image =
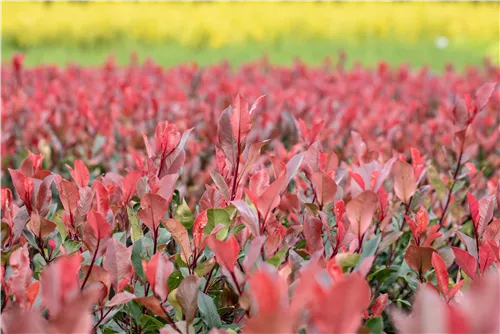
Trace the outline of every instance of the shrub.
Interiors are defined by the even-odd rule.
[[[59,126],[66,144],[72,141],[78,146],[60,153],[81,152],[86,160],[67,158],[53,161],[55,169],[68,159],[67,174],[45,170],[44,154],[29,153],[17,169],[8,169],[13,188],[2,188],[2,328],[4,332],[98,332],[171,333],[219,332],[270,333],[311,332],[334,333],[369,332],[498,332],[500,229],[498,176],[482,169],[496,160],[494,150],[482,136],[495,126],[498,98],[495,82],[482,85],[470,96],[455,96],[452,105],[442,90],[448,83],[411,72],[402,77],[381,68],[378,72],[358,69],[351,73],[338,72],[339,78],[298,65],[291,71],[272,69],[283,76],[258,79],[256,68],[244,69],[234,77],[248,76],[244,91],[255,87],[251,80],[267,82],[268,95],[256,98],[251,107],[239,93],[213,124],[213,115],[195,94],[207,95],[210,101],[226,95],[210,94],[224,88],[210,77],[188,79],[192,94],[185,104],[171,101],[148,105],[152,95],[133,98],[137,92],[125,89],[123,95],[109,92],[110,118],[96,119],[107,111],[83,107]],[[30,90],[41,86],[28,82],[60,69],[41,69],[29,78],[14,68],[7,80],[4,104],[15,114],[4,114],[7,136],[43,138],[46,133],[13,133],[13,117],[42,117],[50,107],[32,101],[52,101]],[[181,131],[173,121],[158,122],[152,135],[143,134],[141,145],[131,138],[167,106],[182,125]],[[53,124],[62,112],[77,101],[61,101],[74,83],[69,82],[66,87],[53,88],[65,95],[53,94],[53,115],[35,124]],[[103,128],[112,131],[103,147],[90,155],[88,140]],[[126,70],[129,76],[144,75],[144,79],[163,69],[148,66]],[[438,107],[424,107],[419,97],[423,90],[439,102]],[[298,138],[291,139],[285,114],[286,109],[299,130]],[[72,68],[65,74],[76,81],[85,80],[86,70]],[[429,148],[443,144],[439,149],[390,151],[409,143]],[[107,160],[106,152],[118,147],[123,159]],[[206,154],[203,168],[201,149],[215,144],[215,154]],[[182,114],[181,105],[198,110],[200,114]],[[327,94],[347,94],[337,102],[323,96]],[[186,75],[181,68],[172,70],[179,82]],[[123,75],[103,69],[90,75]],[[281,138],[285,144],[267,141],[264,136]],[[111,142],[113,131],[121,132],[118,142]],[[450,73],[456,84],[471,85]],[[118,84],[108,76],[103,87]],[[228,74],[222,66],[208,70]],[[338,150],[328,149],[333,136]],[[424,88],[423,83],[434,83],[434,90]],[[408,118],[422,119],[421,124],[413,124]],[[357,81],[361,78],[371,78],[370,83]],[[26,109],[40,108],[39,115]],[[115,103],[126,107],[119,112]],[[75,105],[85,105],[86,97]],[[126,121],[131,130],[123,131]],[[300,81],[311,76],[307,84]]]

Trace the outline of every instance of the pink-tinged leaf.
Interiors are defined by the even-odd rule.
[[[138,212],[138,216],[147,227],[152,230],[156,233],[161,221],[166,213],[168,209],[168,201],[159,195],[150,193],[147,193],[142,197],[141,202],[141,208],[143,209]]]
[[[277,157],[272,155],[268,158],[270,158],[272,165],[274,176],[276,179],[283,175],[285,173],[286,173],[286,164]]]
[[[104,307],[112,307],[124,304],[137,298],[136,297],[135,295],[129,292],[125,291],[122,292],[118,293],[109,301],[109,303]]]
[[[28,310],[26,311],[21,309],[20,305],[16,305],[11,308],[6,308],[2,313],[2,317],[1,328],[3,333],[8,334],[40,333],[49,333],[48,324],[47,320],[41,316],[40,311]]]
[[[495,255],[492,250],[488,244],[489,243],[484,243],[480,246],[479,251],[479,269],[481,274],[483,274],[495,261]]]
[[[179,174],[171,174],[163,176],[159,183],[159,189],[155,193],[159,195],[169,202],[170,202],[175,191],[176,186],[176,182],[179,176]]]
[[[191,245],[188,233],[185,227],[174,219],[167,219],[163,221],[163,224],[168,231],[172,234],[172,236],[181,249],[181,254],[184,261],[188,264],[192,253]]]
[[[336,283],[322,296],[318,298],[311,308],[311,315],[314,326],[322,333],[356,333],[361,323],[363,312],[368,308],[371,298],[371,293],[369,285],[363,277],[359,275],[349,275],[344,279]]]
[[[410,199],[415,193],[417,186],[413,167],[409,164],[403,161],[399,160],[394,163],[392,171],[394,176],[394,190],[396,195],[400,200],[406,204],[408,204]]]
[[[459,129],[463,129],[466,126],[469,119],[469,113],[467,109],[467,106],[464,99],[457,97],[456,101],[455,102],[455,106],[453,110],[454,122]]]
[[[420,209],[416,216],[416,220],[420,234],[423,234],[426,230],[429,223],[429,221],[427,211],[426,211],[422,209],[421,211]]]
[[[427,272],[432,266],[432,255],[435,251],[435,249],[428,247],[422,247],[414,245],[410,245],[407,249],[405,255],[405,260],[410,267],[419,273],[423,274]]]
[[[96,180],[95,180],[92,185],[93,190],[95,191],[96,207],[97,211],[102,214],[106,215],[109,209],[109,196],[108,192],[106,188],[100,181]]]
[[[52,199],[52,191],[51,186],[54,179],[54,175],[50,175],[45,177],[42,182],[39,186],[37,192],[35,204],[35,207],[38,211],[41,216],[47,216]]]
[[[225,199],[226,198],[227,198],[229,193],[229,189],[227,184],[223,177],[217,172],[215,171],[211,171],[210,174],[214,183],[221,192]]]
[[[190,135],[194,128],[190,128],[183,133],[181,138],[177,146],[164,160],[164,164],[162,165],[158,174],[158,178],[161,179],[165,176],[174,174],[178,173],[184,163],[186,155],[184,148]]]
[[[145,133],[142,134],[146,150],[148,157],[149,158],[153,158],[155,156],[153,148],[152,148],[148,138]]]
[[[468,236],[462,232],[457,230],[457,234],[462,243],[466,246],[468,252],[476,259],[478,258],[476,240]]]
[[[496,218],[487,226],[483,235],[483,239],[486,241],[491,240],[497,243],[500,241],[500,218]]]
[[[249,280],[250,293],[253,300],[252,310],[259,315],[268,314],[274,314],[282,309],[286,301],[286,283],[280,276],[261,269],[252,275]]]
[[[54,262],[44,269],[41,274],[41,287],[44,307],[45,306],[51,314],[55,315],[64,310],[64,304],[67,299],[76,295],[80,289],[78,278],[78,274],[81,265],[82,259],[79,254],[61,256]]]
[[[477,109],[477,112],[480,112],[487,104],[494,90],[497,83],[495,82],[490,82],[482,85],[476,92],[475,97],[475,101]]]
[[[500,248],[498,245],[498,244],[491,240],[489,240],[486,242],[491,249],[495,257],[497,263],[500,263]]]
[[[237,140],[233,134],[231,122],[231,116],[232,108],[228,106],[223,112],[220,117],[219,121],[218,132],[218,140],[220,147],[231,164],[232,166],[236,166],[236,161],[238,154],[238,145]]]
[[[475,258],[467,252],[461,249],[456,247],[452,247],[455,256],[455,260],[457,264],[467,275],[473,279],[475,279],[477,274],[477,263]]]
[[[355,235],[359,238],[364,234],[369,227],[371,223],[374,214],[378,206],[378,198],[376,194],[372,191],[367,191],[363,192],[349,202],[346,206],[346,214],[351,224],[351,229]]]
[[[230,120],[231,125],[234,138],[236,138],[238,145],[243,141],[250,131],[252,125],[250,115],[248,111],[248,104],[246,100],[239,94],[238,94],[233,101],[233,111]]]
[[[351,131],[351,135],[358,160],[361,161],[363,156],[367,151],[367,147],[363,139],[359,133],[355,131]]]
[[[62,179],[57,183],[57,187],[59,191],[59,196],[64,209],[69,213],[74,213],[77,208],[80,197],[78,187],[74,184],[66,180]]]
[[[29,286],[26,292],[26,296],[28,303],[29,307],[33,307],[32,306],[36,299],[39,293],[40,287],[40,282],[36,281]]]
[[[474,195],[473,195],[469,192],[467,192],[467,198],[470,212],[474,226],[474,227],[476,231],[478,226],[479,220],[479,205],[478,201]]]
[[[374,317],[378,317],[382,315],[382,313],[387,305],[388,301],[388,295],[386,292],[385,294],[381,294],[375,301],[371,309],[372,316]]]
[[[137,182],[141,176],[141,172],[139,171],[134,171],[130,173],[129,173],[125,176],[123,180],[122,193],[122,202],[123,204],[127,204],[131,199],[136,191]]]
[[[378,247],[377,254],[379,254],[388,247],[399,239],[403,233],[402,231],[394,231],[384,236],[383,237]]]
[[[56,224],[42,217],[37,213],[33,211],[31,215],[30,224],[30,230],[39,238],[44,238],[50,234],[56,227]]]
[[[437,280],[438,285],[441,292],[445,297],[448,296],[448,285],[449,277],[446,266],[443,260],[436,251],[435,253],[432,253],[432,265],[434,268]]]
[[[101,306],[104,302],[108,300],[109,294],[111,287],[111,275],[107,270],[100,266],[94,265],[89,275],[90,265],[86,265],[81,268],[82,274],[81,285],[84,281],[84,278],[88,276],[88,278],[85,287],[87,289],[91,287],[97,288],[100,292],[98,297],[98,301]]]
[[[30,216],[27,210],[26,206],[22,207],[16,211],[14,218],[13,216],[14,225],[12,229],[12,239],[11,243],[15,242],[21,235],[26,225],[26,224],[30,218]]]
[[[230,203],[230,204],[234,205],[238,211],[238,215],[240,218],[242,223],[249,228],[250,232],[255,236],[259,236],[259,223],[257,215],[254,209],[249,206],[245,201],[241,200],[237,200]]]
[[[481,238],[488,224],[491,220],[493,216],[494,208],[494,196],[485,196],[478,201],[479,207],[479,219],[477,227],[477,233]]]
[[[250,243],[247,254],[244,258],[242,265],[246,273],[250,273],[252,269],[260,255],[263,247],[266,240],[266,236],[257,236],[257,237],[253,239]]]
[[[111,238],[108,242],[103,262],[103,267],[109,272],[113,288],[115,292],[119,292],[119,284],[123,278],[124,278],[130,273],[132,269],[131,256],[131,250],[125,246],[125,245],[115,238]]]
[[[333,179],[329,175],[325,173],[316,173],[312,175],[312,182],[318,203],[319,203],[320,207],[327,205],[333,201],[335,197],[337,190],[337,185]]]
[[[306,248],[307,252],[311,255],[317,252],[323,252],[322,227],[322,221],[319,219],[310,215],[307,215],[304,220],[303,232],[306,242]]]
[[[240,251],[240,247],[236,238],[232,235],[225,241],[220,241],[213,235],[208,238],[208,245],[215,255],[218,263],[229,271],[234,273],[234,268]]]
[[[178,288],[176,292],[176,298],[178,302],[182,309],[183,314],[188,324],[191,324],[195,317],[197,309],[198,302],[199,286],[199,278],[195,275],[190,275],[183,279]]]
[[[259,96],[254,102],[250,108],[249,113],[249,115],[253,115],[252,114],[260,104],[261,104],[263,99],[265,98],[266,94]]]
[[[165,319],[168,319],[163,308],[161,303],[156,297],[152,296],[147,296],[149,297],[140,297],[135,299],[138,303],[144,306],[154,314],[161,317]]]
[[[412,233],[416,241],[416,243],[419,239],[421,233],[419,228],[417,225],[409,216],[405,215],[404,214],[405,220],[409,226]]]
[[[405,315],[398,309],[393,309],[391,315],[398,333],[454,333],[448,329],[449,319],[449,309],[445,302],[441,300],[440,296],[427,285],[421,285],[417,290],[413,306],[411,315]]]
[[[17,170],[13,170],[9,168],[9,172],[14,186],[20,198],[24,201],[27,197],[27,191],[25,188],[25,182],[26,178],[23,174],[23,173]]]
[[[260,156],[261,149],[265,145],[270,141],[268,140],[260,142],[256,143],[255,143],[250,146],[246,160],[244,165],[240,167],[240,171],[238,176],[237,183],[238,184],[243,180],[244,180],[250,171],[258,157]]]
[[[111,227],[104,216],[100,213],[94,210],[90,210],[87,217],[89,226],[90,226],[96,238],[96,239],[100,240],[109,237],[111,233]]]
[[[497,183],[496,191],[496,195],[497,209],[500,210],[500,182]]]
[[[84,226],[83,235],[83,240],[86,246],[91,253],[96,253],[97,257],[102,255],[105,250],[106,243],[111,233],[111,226],[103,215],[93,210],[90,210],[87,216],[88,223]]]
[[[366,188],[365,183],[361,175],[355,172],[349,171],[349,174],[353,180],[354,180],[361,190],[365,190]]]
[[[204,229],[208,222],[208,219],[207,210],[204,210],[198,215],[193,224],[192,232],[193,234],[193,243],[195,248],[197,249],[201,243],[202,239],[204,235]]]
[[[303,153],[299,153],[294,156],[290,159],[286,165],[287,183],[288,184],[297,174],[299,172],[303,162],[305,154]]]
[[[174,265],[166,258],[165,254],[161,253],[156,253],[147,264],[145,268],[145,273],[148,281],[152,288],[155,295],[160,298],[160,301],[165,302],[168,296],[168,286],[167,282],[169,277],[172,273],[174,269]]]
[[[393,165],[397,160],[396,156],[390,159],[384,164],[384,166],[377,176],[377,180],[373,189],[376,193],[380,190],[383,183],[391,173],[393,166]]]
[[[79,160],[75,160],[74,165],[74,171],[71,167],[67,165],[66,166],[70,172],[71,175],[78,187],[86,187],[88,184],[90,180],[90,175],[89,171],[83,162],[83,161]]]
[[[451,288],[449,292],[448,297],[449,300],[453,299],[453,298],[463,285],[465,282],[465,280],[461,280]]]
[[[281,192],[285,190],[287,184],[286,181],[286,175],[283,175],[272,183],[259,197],[255,203],[260,214],[264,221],[267,221],[268,216],[274,208],[278,206],[280,202],[280,196]]]

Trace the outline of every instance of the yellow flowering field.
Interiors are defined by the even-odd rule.
[[[473,42],[486,42],[494,47],[497,43],[499,30],[498,3],[460,3],[414,2],[384,3],[366,2],[362,3],[346,2],[292,2],[288,3],[272,2],[150,2],[146,3],[132,2],[36,2],[2,3],[2,38],[9,43],[24,48],[53,43],[73,45],[81,45],[127,39],[150,43],[162,43],[173,41],[188,47],[219,47],[244,43],[249,41],[264,42],[275,42],[288,38],[303,40],[314,38],[348,40],[353,43],[360,43],[369,38],[398,40],[410,43],[424,39],[435,39],[442,36],[456,44],[465,44]]]

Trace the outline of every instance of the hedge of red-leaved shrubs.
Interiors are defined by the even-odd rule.
[[[3,333],[235,333],[491,333],[500,331],[500,269],[499,166],[500,70],[488,64],[458,74],[450,67],[441,76],[427,70],[411,71],[405,66],[395,69],[383,64],[373,70],[358,66],[346,71],[340,63],[311,68],[298,62],[290,68],[273,66],[262,60],[233,71],[226,63],[209,67],[181,66],[165,70],[151,62],[122,68],[110,61],[100,68],[45,66],[26,70],[17,56],[11,65],[2,67],[1,316]]]

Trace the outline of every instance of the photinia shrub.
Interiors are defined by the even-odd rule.
[[[356,68],[351,72],[309,68],[299,63],[291,70],[275,68],[265,63],[245,67],[232,75],[224,65],[203,71],[184,66],[166,71],[150,63],[119,70],[110,62],[101,70],[42,68],[24,71],[21,66],[2,70],[7,77],[3,84],[4,157],[8,167],[1,193],[1,265],[2,331],[6,333],[236,333],[383,333],[490,333],[499,331],[500,293],[500,227],[497,147],[485,136],[498,137],[499,89],[495,83],[475,84],[499,72],[455,74],[451,69],[439,79],[426,72],[390,71],[383,65],[376,71]],[[228,101],[236,83],[255,100],[251,106],[240,93]],[[32,149],[24,160],[13,166],[24,148]],[[45,126],[33,133],[32,124]],[[471,95],[449,93],[473,90]],[[215,112],[214,107],[224,104],[226,108]],[[29,114],[34,123],[22,122]],[[256,94],[258,85],[267,95]],[[99,80],[98,88],[88,85]]]

